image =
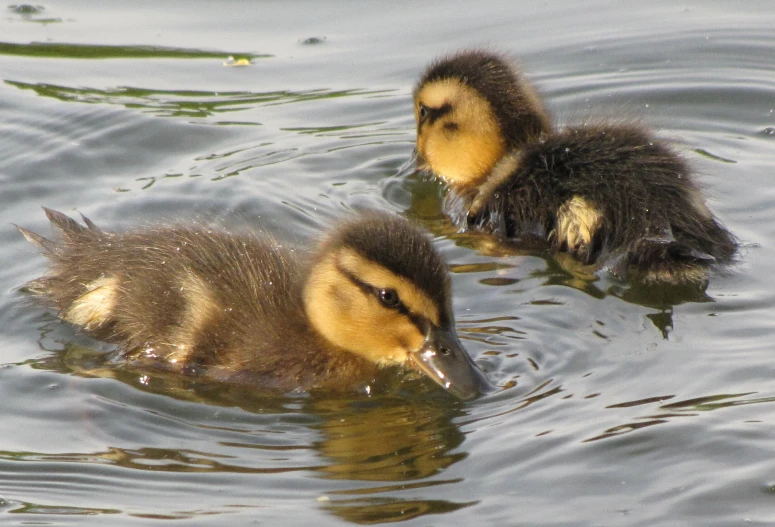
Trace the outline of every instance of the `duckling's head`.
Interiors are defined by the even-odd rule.
[[[417,150],[432,171],[454,186],[464,187],[479,184],[507,152],[550,131],[550,119],[532,88],[505,59],[496,54],[480,50],[470,50],[437,60],[431,64],[422,76],[414,91],[414,110],[417,126]]]
[[[447,266],[423,231],[401,218],[392,215],[370,212],[342,224],[323,242],[304,288],[304,306],[312,326],[331,343],[381,366],[402,365],[417,369],[460,398],[467,399],[491,391],[491,386],[462,346],[455,331]]]

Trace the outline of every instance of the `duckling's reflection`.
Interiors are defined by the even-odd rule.
[[[372,524],[404,521],[431,514],[441,514],[455,511],[475,503],[476,502],[456,503],[445,500],[404,500],[393,498],[370,498],[363,499],[342,500],[336,503],[332,503],[326,506],[327,510],[348,521],[359,524]]]
[[[585,264],[565,253],[552,253],[550,246],[544,241],[530,236],[515,240],[504,240],[490,233],[472,231],[460,232],[454,221],[444,214],[445,186],[436,179],[422,172],[405,167],[401,173],[387,183],[384,192],[387,196],[399,197],[398,186],[403,186],[407,191],[408,208],[405,212],[407,216],[415,218],[435,235],[449,238],[457,245],[470,248],[480,254],[497,258],[520,256],[534,256],[542,259],[547,263],[544,269],[533,273],[534,277],[543,279],[544,285],[561,285],[577,289],[597,299],[613,296],[630,303],[659,310],[660,312],[646,316],[666,339],[673,327],[673,307],[684,303],[713,302],[706,292],[707,282],[694,282],[675,284],[648,284],[638,280],[624,282],[617,279],[601,280],[598,266]],[[507,279],[491,285],[512,285]]]
[[[325,417],[319,428],[324,438],[314,446],[331,461],[318,470],[324,477],[342,480],[387,481],[395,484],[374,487],[370,485],[331,492],[322,503],[328,511],[346,520],[361,524],[403,521],[425,515],[451,512],[475,503],[435,499],[405,499],[396,497],[396,493],[412,489],[457,483],[461,480],[426,480],[468,456],[463,452],[450,453],[464,441],[464,435],[452,421],[453,416],[460,414],[457,404],[451,405],[449,399],[423,397],[422,404],[407,399],[369,400],[356,403],[330,399],[313,401],[314,412]],[[387,493],[391,496],[374,496]]]
[[[260,474],[294,471],[313,471],[324,479],[390,483],[386,485],[359,485],[349,489],[336,484],[319,499],[321,507],[345,520],[357,523],[372,523],[403,520],[420,516],[454,511],[473,503],[436,499],[402,499],[399,494],[407,490],[459,483],[459,479],[429,479],[467,456],[466,452],[454,451],[464,442],[464,435],[453,421],[455,417],[463,415],[462,404],[423,379],[407,382],[395,379],[395,373],[377,381],[375,389],[383,395],[349,397],[312,394],[295,398],[257,393],[254,387],[208,382],[162,372],[137,371],[129,367],[116,367],[108,354],[75,344],[66,344],[65,349],[31,365],[35,368],[84,377],[112,378],[146,392],[204,404],[243,408],[247,412],[288,414],[289,405],[299,407],[299,412],[317,419],[309,428],[320,432],[320,439],[312,444],[292,447],[315,450],[324,461],[314,466],[292,466],[280,468],[255,468],[229,464],[218,456],[205,453],[151,448],[127,450],[116,448],[89,456],[111,464],[137,469],[158,469],[159,459],[167,460],[164,470],[187,472],[216,471]]]
[[[312,401],[311,406],[314,413],[325,418],[319,428],[323,433],[323,440],[315,445],[318,450],[334,462],[320,469],[327,477],[338,479],[350,479],[370,481],[405,481],[425,478],[435,475],[452,464],[465,458],[465,453],[449,453],[463,442],[464,436],[451,420],[458,411],[445,400],[425,398],[421,404],[401,399],[354,402],[328,399]]]

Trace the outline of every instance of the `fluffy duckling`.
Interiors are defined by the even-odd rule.
[[[236,235],[204,227],[163,227],[128,233],[104,232],[83,216],[84,226],[56,211],[45,209],[46,215],[62,237],[55,242],[20,227],[23,236],[41,248],[50,261],[50,273],[27,284],[29,291],[51,302],[61,318],[97,338],[118,344],[128,360],[152,364],[166,370],[202,374],[212,379],[254,384],[259,388],[279,391],[318,390],[346,391],[365,386],[382,367],[405,366],[419,370],[460,398],[469,399],[491,390],[491,386],[463,348],[455,331],[447,266],[424,233],[400,217],[370,212],[338,225],[307,258],[300,258],[268,237],[252,234]]]
[[[585,263],[602,265],[621,277],[633,274],[646,282],[681,283],[703,281],[712,267],[731,263],[737,248],[736,240],[709,211],[686,163],[663,143],[635,125],[603,124],[552,130],[550,118],[530,85],[500,55],[478,50],[461,52],[430,64],[413,91],[418,153],[429,169],[450,184],[452,197],[445,204],[450,215],[462,215],[464,227],[476,227],[511,238],[534,234],[549,241],[554,251],[566,251]]]

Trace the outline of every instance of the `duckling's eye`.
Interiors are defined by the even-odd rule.
[[[377,296],[382,305],[389,308],[396,308],[400,306],[400,301],[399,297],[397,293],[394,289],[381,289],[377,291]]]
[[[421,121],[423,121],[427,118],[429,113],[428,108],[424,105],[420,105],[419,110],[419,116]]]

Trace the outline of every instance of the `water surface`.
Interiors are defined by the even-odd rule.
[[[771,183],[775,165],[775,15],[768,2],[718,2],[444,3],[433,5],[332,2],[134,2],[127,5],[66,1],[21,8],[4,7],[0,15],[0,259],[0,520],[9,524],[119,525],[272,523],[286,525],[405,522],[411,525],[760,525],[775,522],[775,387],[773,383],[775,188]],[[467,347],[492,380],[506,389],[483,400],[461,404],[423,382],[371,397],[270,397],[239,388],[142,375],[103,365],[105,347],[78,334],[18,293],[22,283],[43,273],[44,261],[10,223],[47,233],[41,206],[85,214],[102,226],[116,230],[150,222],[207,218],[226,226],[256,224],[301,244],[350,210],[369,206],[403,213],[430,228],[452,266],[458,327]],[[410,89],[426,63],[436,55],[475,45],[504,50],[518,60],[560,124],[616,114],[640,118],[661,137],[673,140],[698,173],[714,212],[742,241],[741,261],[729,275],[714,277],[706,290],[630,287],[606,276],[590,279],[576,265],[529,251],[505,249],[480,236],[457,234],[440,214],[440,186],[410,172],[414,135]],[[250,66],[228,67],[229,60],[249,59]]]

